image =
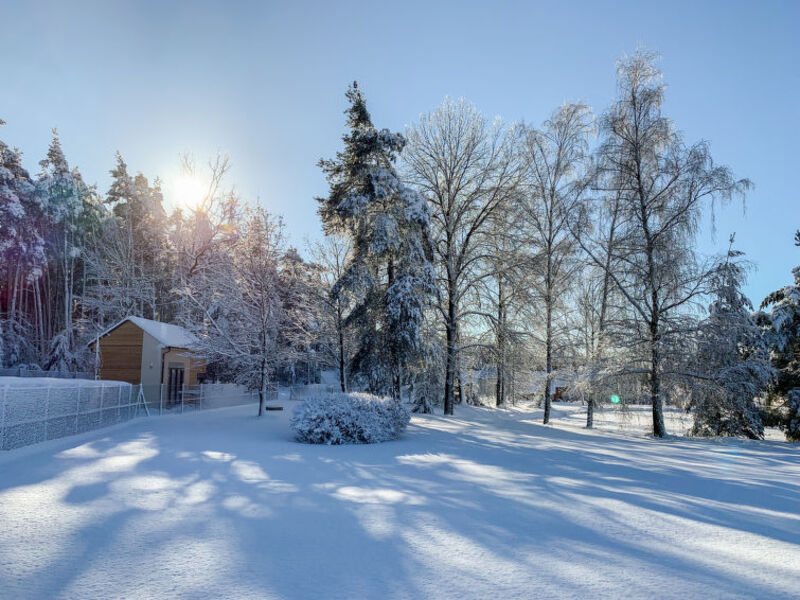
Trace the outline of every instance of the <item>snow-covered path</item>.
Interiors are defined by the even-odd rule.
[[[127,424],[0,454],[0,598],[285,598],[289,599],[432,598],[793,598],[800,580],[800,446],[767,442],[672,440],[656,441],[637,434],[583,431],[566,408],[558,408],[563,419],[551,428],[538,424],[539,411],[499,411],[459,408],[455,418],[415,417],[403,440],[373,446],[317,447],[292,442],[285,412],[254,419],[251,406],[187,415],[135,420]]]

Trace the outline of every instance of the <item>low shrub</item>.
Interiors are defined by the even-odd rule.
[[[298,441],[316,444],[340,444],[373,443],[396,439],[406,428],[410,420],[409,410],[402,403],[394,400],[361,393],[328,393],[311,396],[295,408],[291,420],[291,425]]]

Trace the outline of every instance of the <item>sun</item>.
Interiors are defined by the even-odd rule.
[[[171,183],[169,187],[170,195],[170,199],[177,208],[194,210],[200,207],[205,197],[207,190],[205,185],[195,176],[190,174],[185,173],[177,176]]]

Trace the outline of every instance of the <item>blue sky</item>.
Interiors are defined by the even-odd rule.
[[[47,148],[51,127],[58,127],[68,159],[105,192],[117,149],[123,154],[131,170],[169,181],[178,173],[180,153],[190,150],[200,161],[221,150],[230,154],[233,164],[230,178],[243,197],[284,216],[294,244],[320,234],[314,197],[326,193],[326,183],[316,164],[319,158],[332,156],[340,146],[346,85],[356,78],[365,92],[375,125],[400,130],[448,96],[468,98],[488,115],[539,123],[563,101],[584,101],[600,112],[614,98],[614,60],[641,45],[661,53],[667,89],[666,112],[690,140],[709,139],[715,159],[756,183],[744,215],[740,204],[716,212],[716,237],[707,223],[700,235],[702,252],[722,251],[732,230],[737,234],[737,244],[758,267],[746,289],[756,303],[770,290],[790,282],[790,268],[800,262],[800,250],[792,246],[792,232],[800,226],[800,199],[795,184],[800,168],[796,141],[800,135],[800,42],[800,2],[644,2],[348,2],[21,2],[0,0],[0,118],[7,121],[0,138],[24,151],[26,166],[34,173]]]

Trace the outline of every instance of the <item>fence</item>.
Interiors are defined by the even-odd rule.
[[[159,385],[142,386],[143,393],[146,405],[150,414],[182,413],[186,411],[226,407],[259,402],[258,390],[249,390],[242,386],[234,384],[213,384],[185,385],[177,387],[163,384]],[[268,389],[265,401],[277,400],[278,396],[277,387],[273,386]]]
[[[304,400],[312,396],[335,392],[340,388],[333,385],[325,384],[309,384],[307,385],[295,385],[290,388],[289,399],[294,401],[299,400]]]
[[[81,433],[126,421],[138,415],[147,414],[151,416],[239,405],[258,402],[258,392],[233,384],[207,384],[174,388],[164,385],[149,386],[98,380],[58,380],[46,381],[27,379],[13,382],[0,382],[0,450],[8,450],[44,441]],[[267,392],[267,401],[278,399],[277,387]]]
[[[0,377],[6,376],[13,377],[37,377],[63,379],[94,379],[94,374],[90,372],[66,372],[46,371],[19,366],[17,367],[0,369]]]
[[[136,415],[140,387],[125,383],[84,380],[79,383],[62,380],[51,384],[33,383],[0,385],[0,449],[5,450],[88,431],[125,421]]]

